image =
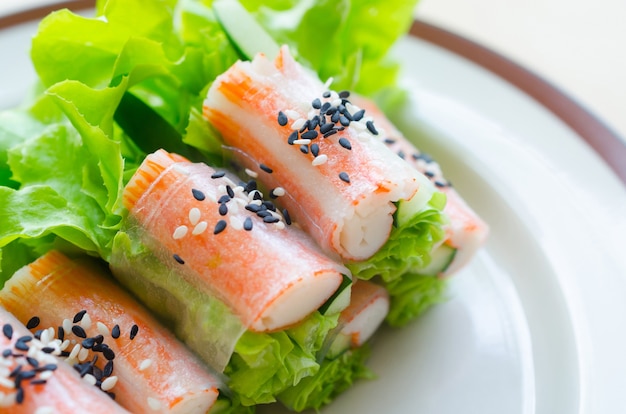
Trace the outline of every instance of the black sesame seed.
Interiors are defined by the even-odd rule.
[[[342,138],[339,138],[338,142],[342,147],[346,149],[351,150],[352,148],[350,141],[346,138],[344,137],[340,137]]]
[[[340,173],[339,174],[339,178],[343,181],[347,183],[350,183],[350,179],[348,174],[346,172],[342,172]]]
[[[280,221],[280,219],[272,215],[269,215],[265,217],[264,216],[263,220],[265,223],[269,223],[270,224],[275,223]]]
[[[258,217],[263,218],[267,217],[272,215],[270,211],[266,210],[262,210],[256,213]]]
[[[329,91],[325,91],[322,96],[325,98],[329,98],[331,96],[331,92]]]
[[[316,157],[319,155],[319,148],[318,144],[313,143],[310,147],[310,151],[313,156]]]
[[[273,202],[269,200],[266,200],[262,202],[262,205],[266,207],[267,209],[272,211],[276,211],[276,207]]]
[[[81,338],[86,338],[87,336],[85,331],[81,326],[77,325],[73,325],[72,328],[72,332],[77,336]]]
[[[95,338],[91,337],[84,339],[81,343],[82,347],[89,349],[91,349],[95,344]]]
[[[343,113],[344,117],[349,121],[352,122],[354,120],[352,116],[349,111],[345,110]]]
[[[320,131],[323,135],[324,134],[333,129],[334,125],[333,123],[326,123],[320,126]]]
[[[310,124],[310,120],[307,120],[299,130],[300,133],[302,133],[308,129],[311,129],[309,128]]]
[[[339,97],[343,99],[345,99],[349,97],[350,96],[350,92],[346,90],[342,90],[344,91],[339,92]]]
[[[107,347],[102,350],[102,353],[104,357],[107,361],[110,361],[114,359],[115,358],[115,354],[113,350],[110,348]]]
[[[32,370],[26,370],[28,371],[23,371],[19,372],[16,376],[16,381],[15,379],[16,384],[18,384],[23,380],[27,380],[35,377],[37,373],[36,371]]]
[[[444,182],[437,180],[435,182],[434,180],[434,185],[440,188],[442,188],[446,186],[446,184]]]
[[[40,325],[40,318],[36,316],[34,316],[27,322],[26,327],[29,329],[33,329]]]
[[[322,105],[321,102],[322,101],[318,98],[317,98],[313,100],[311,104],[314,109],[320,109]]]
[[[315,116],[310,120],[308,128],[310,129],[308,130],[313,130],[319,126],[320,119],[319,116]]]
[[[224,177],[226,174],[226,172],[224,171],[217,171],[211,175],[212,180],[213,179],[216,179]]]
[[[26,359],[26,360],[32,367],[37,368],[39,365],[39,361],[36,359],[32,357],[27,356]]]
[[[101,381],[103,377],[103,371],[99,368],[97,366],[93,366],[93,374],[97,381]]]
[[[390,145],[395,143],[396,141],[395,139],[389,138],[385,138],[384,141],[384,143]]]
[[[73,323],[77,323],[81,321],[86,313],[88,311],[84,310],[82,310],[77,313],[76,314],[73,319]]]
[[[363,117],[365,113],[365,111],[366,110],[362,109],[352,114],[352,120],[357,122],[361,120]]]
[[[47,380],[43,379],[34,379],[30,381],[30,384],[35,385],[45,385],[47,382]]]
[[[331,107],[331,103],[329,102],[325,102],[320,109],[320,113],[323,114],[325,114]]]
[[[400,150],[397,153],[400,158],[405,159],[406,157],[406,155],[404,151]]]
[[[23,403],[24,397],[24,391],[20,386],[17,390],[15,397],[15,401],[19,404]]]
[[[378,132],[375,127],[373,121],[370,120],[366,122],[366,126],[369,131],[374,135],[378,135]]]
[[[258,191],[254,193],[253,198],[255,200],[263,200],[262,194]]]
[[[28,351],[29,349],[29,348],[28,344],[22,341],[17,341],[14,346],[15,346],[16,349],[23,351]]]
[[[62,326],[58,326],[57,331],[57,338],[61,341],[63,342],[64,341],[64,337],[65,333],[64,329]]]
[[[44,347],[40,350],[45,353],[50,354],[55,351],[55,348],[51,347]]]
[[[222,204],[224,203],[228,203],[231,199],[231,198],[228,194],[224,194],[218,199],[218,203]]]
[[[331,129],[331,130],[327,132],[322,136],[325,138],[327,138],[339,132],[337,129]]]
[[[271,174],[274,171],[271,168],[266,165],[262,163],[259,166],[260,169],[267,173]]]
[[[206,197],[204,193],[201,191],[197,189],[192,189],[192,194],[195,199],[199,201],[201,201],[205,200]]]
[[[423,174],[428,177],[431,178],[432,178],[436,175],[431,171],[425,171]]]
[[[332,114],[331,118],[331,122],[336,123],[338,122],[341,115],[339,112],[336,112]]]
[[[111,399],[115,400],[116,396],[116,394],[114,392],[108,391],[106,393]]]
[[[245,206],[245,209],[254,213],[256,213],[261,210],[261,206],[260,206],[256,204],[249,204]]]
[[[134,324],[132,325],[130,332],[130,339],[133,340],[136,336],[138,333],[139,329],[138,325]]]
[[[103,375],[104,377],[108,377],[111,376],[112,372],[113,372],[114,364],[113,360],[108,360],[103,369]]]
[[[246,217],[246,218],[244,221],[243,226],[244,230],[249,231],[251,231],[253,227],[253,222],[251,218],[250,217]]]
[[[313,139],[317,138],[318,134],[319,133],[315,130],[309,130],[311,131],[304,132],[301,136],[302,139]]]
[[[61,351],[60,356],[63,357],[69,357],[70,353],[69,351]]]
[[[277,118],[278,124],[281,126],[285,126],[288,122],[288,117],[281,111],[279,111]]]
[[[227,215],[228,213],[228,208],[227,204],[223,203],[221,205],[220,203],[218,210],[220,215],[223,216]]]
[[[41,338],[41,334],[44,332],[42,331],[44,330],[40,329],[36,331],[33,336],[38,340],[42,339]]]
[[[10,358],[8,357],[12,356],[12,350],[10,349],[6,349],[2,352],[2,356],[5,358]]]
[[[345,115],[341,115],[340,117],[339,115],[339,122],[344,126],[348,126],[350,125],[350,121]]]
[[[247,182],[244,188],[245,193],[249,193],[257,189],[257,183],[255,180],[251,180]]]
[[[97,344],[102,344],[104,339],[104,336],[100,334],[94,337],[94,343]]]
[[[19,337],[17,340],[17,342],[21,342],[25,343],[31,341],[32,341],[33,337],[29,335],[24,335],[26,336]]]
[[[56,370],[58,366],[56,364],[52,363],[51,363],[39,367],[38,371],[54,371]]]
[[[120,334],[120,328],[118,324],[117,324],[112,328],[111,332],[111,336],[115,339],[119,338]]]
[[[3,325],[3,333],[8,340],[12,339],[13,331],[13,329],[11,325],[7,323]]]
[[[299,134],[297,130],[294,130],[289,136],[287,141],[289,145],[293,145],[293,142],[298,139],[298,134]]]
[[[22,365],[20,364],[19,364],[10,372],[9,377],[16,377],[20,373],[22,369]]]
[[[290,216],[287,209],[283,209],[282,212],[284,218],[287,225],[291,225],[292,223]]]
[[[173,254],[173,257],[175,261],[182,265],[183,264],[185,264],[185,261],[177,254]]]
[[[327,115],[331,116],[333,115],[338,111],[338,107],[332,106],[331,106],[327,109],[326,114]]]
[[[300,150],[303,154],[307,154],[309,153],[309,149],[308,145],[304,145],[304,144],[300,146]]]
[[[235,194],[234,191],[230,185],[226,185],[226,190],[228,195],[232,198],[234,198]]]
[[[227,222],[224,220],[220,220],[216,223],[213,234],[218,234],[225,230],[227,226]]]

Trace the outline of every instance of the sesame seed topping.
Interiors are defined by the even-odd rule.
[[[323,154],[319,155],[313,159],[312,164],[314,166],[318,166],[326,163],[328,159],[328,157],[326,154]]]
[[[260,165],[259,163],[259,168],[263,171],[270,174],[274,171],[271,168],[266,165],[262,163]]]
[[[195,208],[191,208],[188,214],[188,216],[189,220],[192,225],[196,225],[199,221],[201,216],[201,212],[198,208],[194,207]]]
[[[174,260],[180,264],[185,264],[185,261],[177,254],[173,254],[173,256]]]
[[[320,100],[321,99],[317,98],[313,100],[311,104],[313,108],[318,109],[320,109],[322,105]]]
[[[152,364],[152,359],[145,359],[140,363],[139,368],[140,369],[138,370],[143,371],[149,368]]]
[[[263,217],[263,221],[266,223],[270,224],[279,222],[280,220],[279,218],[274,216],[270,214]]]
[[[87,336],[85,330],[79,325],[73,325],[72,328],[72,333],[77,336],[81,338],[86,338]]]
[[[73,323],[77,323],[81,321],[87,312],[86,310],[81,310],[75,314],[72,321]]]
[[[287,141],[289,145],[293,145],[293,142],[298,139],[298,136],[299,134],[297,130],[294,130],[289,136]]]
[[[338,142],[342,147],[346,149],[351,150],[352,148],[350,141],[346,138],[344,137],[340,137],[342,138],[339,138]]]
[[[307,120],[303,118],[299,118],[292,123],[291,128],[292,129],[298,131],[304,127]]]
[[[350,183],[350,179],[348,174],[345,172],[340,172],[339,174],[339,178],[343,181],[347,183]]]
[[[12,340],[13,330],[13,329],[11,325],[9,324],[4,324],[3,327],[3,333],[6,338],[10,340],[11,338]]]
[[[228,214],[228,207],[226,203],[221,203],[223,204],[219,204],[219,206],[218,211],[221,216],[226,216],[224,215]]]
[[[156,399],[152,397],[148,397],[147,400],[148,405],[152,410],[156,411],[161,409],[161,403]]]
[[[312,142],[311,141],[310,139],[300,139],[293,141],[293,144],[296,145],[308,145]],[[304,136],[303,134],[302,136]]]
[[[199,201],[203,201],[206,197],[204,193],[201,191],[197,189],[192,189],[192,194],[195,199]]]
[[[318,134],[319,133],[315,130],[310,130],[301,134],[301,138],[309,140],[317,138]]]
[[[219,220],[216,224],[214,230],[214,234],[218,234],[225,230],[227,226],[227,222],[224,220]]]
[[[175,239],[180,239],[187,235],[188,231],[188,227],[184,225],[181,225],[176,228],[172,236],[174,240]]]
[[[309,147],[306,145],[300,145],[300,151],[304,154],[308,154],[309,150]]]
[[[337,129],[332,129],[330,130],[324,134],[323,135],[324,138],[327,138],[339,132],[338,131]]]
[[[286,125],[288,121],[288,117],[281,111],[279,111],[277,118],[277,120],[280,126],[284,126]]]
[[[244,221],[243,226],[244,230],[249,231],[251,231],[253,228],[253,223],[251,218],[250,217],[246,217],[246,218]]]
[[[40,325],[40,318],[36,316],[34,316],[27,322],[26,327],[29,329],[33,329]]]
[[[119,338],[120,334],[120,328],[118,324],[115,324],[111,331],[111,336],[115,339]]]
[[[203,233],[208,227],[208,223],[205,221],[201,221],[195,226],[192,232],[192,235],[198,235]],[[223,206],[225,207],[226,205],[225,204],[221,204],[220,207]]]
[[[376,129],[372,120],[368,120],[366,123],[366,126],[369,131],[374,135],[378,135],[378,131]]]
[[[276,197],[280,197],[285,195],[286,193],[283,187],[276,187],[270,192]]]
[[[118,377],[116,376],[111,376],[102,381],[102,383],[100,387],[103,391],[108,391],[112,389],[117,383],[118,381]]]
[[[226,174],[226,172],[224,171],[217,171],[211,175],[212,180],[213,179],[216,179],[224,177]]]
[[[246,174],[251,177],[254,178],[258,177],[258,173],[250,169],[246,168],[245,171]]]

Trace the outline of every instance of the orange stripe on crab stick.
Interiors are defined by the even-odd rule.
[[[166,151],[160,150],[148,156],[136,174],[140,179],[131,178],[123,195],[132,194],[132,200],[126,200],[125,205],[130,208],[129,218],[138,222],[140,227],[169,254],[168,259],[177,266],[184,266],[176,276],[182,278],[200,291],[218,298],[230,307],[248,329],[259,331],[277,330],[298,322],[321,306],[338,288],[342,280],[342,274],[350,274],[345,267],[323,255],[306,234],[296,228],[286,227],[279,214],[269,211],[264,212],[270,217],[263,218],[250,210],[252,204],[261,205],[261,200],[253,200],[253,191],[247,192],[226,176],[215,177],[216,171],[207,165],[176,161]],[[142,194],[137,200],[135,194]]]
[[[259,178],[268,188],[283,187],[288,195],[280,200],[309,234],[327,251],[349,260],[365,260],[374,254],[386,241],[392,228],[395,207],[392,203],[401,199],[409,199],[424,188],[432,192],[432,185],[389,150],[378,140],[374,138],[375,128],[367,125],[367,118],[344,125],[312,106],[312,102],[319,98],[321,105],[337,105],[343,101],[337,96],[324,97],[325,86],[308,71],[295,62],[286,48],[282,48],[276,62],[271,62],[261,54],[251,62],[238,62],[216,79],[209,91],[203,107],[203,115],[221,134],[226,145],[235,148],[235,153],[246,167],[259,172]],[[301,124],[316,117],[326,116],[324,123],[336,126],[332,131],[323,130],[318,126],[309,131]],[[259,171],[259,163],[271,166],[273,174],[264,174]],[[298,141],[290,139],[297,135]]]
[[[89,412],[96,414],[120,414],[128,412],[102,391],[83,380],[75,370],[52,354],[42,351],[48,344],[34,338],[29,330],[13,315],[0,307],[0,325],[3,331],[0,335],[0,349],[4,351],[0,357],[0,413],[24,414],[41,413],[79,413],[89,407]],[[12,377],[11,372],[20,372]],[[23,338],[30,338],[26,342]]]
[[[97,357],[95,376],[103,372],[111,374],[100,379],[102,388],[114,392],[118,402],[132,412],[152,411],[166,413],[205,413],[214,403],[218,394],[218,381],[206,371],[205,366],[166,329],[161,325],[133,298],[92,262],[71,260],[59,252],[51,251],[31,264],[19,270],[5,285],[0,294],[0,302],[24,323],[34,316],[38,317],[42,328],[54,327],[52,331],[58,335],[58,326],[64,327],[64,340],[75,339],[80,345],[71,345],[65,350],[70,352],[67,362],[71,364],[88,362]],[[79,353],[72,356],[72,351]]]

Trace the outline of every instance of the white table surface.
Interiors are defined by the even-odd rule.
[[[475,41],[511,59],[546,79],[587,108],[623,137],[626,137],[626,23],[626,0],[426,0],[421,0],[416,10],[416,16]],[[55,3],[55,0],[0,0],[0,15],[13,12],[39,4]]]

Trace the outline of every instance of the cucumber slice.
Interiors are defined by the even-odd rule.
[[[350,302],[351,296],[351,291],[352,279],[344,274],[343,276],[343,280],[336,292],[318,309],[321,314],[326,315],[332,315],[340,312],[348,306]]]
[[[274,60],[278,56],[280,47],[274,40],[244,7],[236,0],[215,0],[212,6],[218,20],[232,42],[246,59],[251,60],[258,53],[264,53],[270,60]]]
[[[424,268],[419,270],[419,274],[426,275],[438,275],[444,272],[450,265],[454,259],[457,249],[453,247],[444,244],[440,246],[433,251],[430,264]]]

